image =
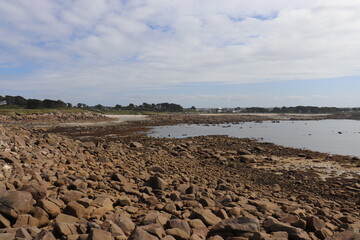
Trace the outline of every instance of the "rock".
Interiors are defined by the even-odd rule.
[[[114,218],[114,223],[115,223],[121,228],[124,233],[128,235],[135,229],[135,225],[132,221],[127,215],[123,214],[120,215],[115,217]]]
[[[327,238],[333,235],[332,231],[330,231],[330,230],[326,228],[321,228],[323,229],[320,229],[316,231],[315,232],[315,236],[322,240]]]
[[[33,199],[32,195],[28,192],[24,191],[17,191],[12,190],[8,191],[1,191],[0,194],[0,213],[1,213],[5,216],[10,216],[8,217],[16,218],[18,214],[27,213],[31,211],[33,207]]]
[[[54,236],[49,230],[44,229],[33,239],[36,240],[56,240],[56,238]]]
[[[39,184],[35,183],[31,183],[26,185],[25,184],[22,188],[22,191],[26,191],[30,193],[31,193],[32,197],[37,201],[46,197],[47,195],[47,191],[45,187]]]
[[[139,227],[137,227],[134,232],[133,232],[129,238],[129,240],[158,240],[158,238],[150,234],[141,228]]]
[[[0,233],[0,240],[14,240],[15,238],[15,232],[11,233]]]
[[[78,220],[78,218],[70,215],[64,214],[60,214],[56,217],[55,221],[58,222],[72,223],[76,223]]]
[[[145,225],[154,224],[158,224],[162,225],[162,226],[166,224],[168,220],[168,217],[166,217],[162,214],[158,212],[149,212],[145,217],[142,222]]]
[[[241,218],[231,218],[223,220],[212,228],[210,232],[211,235],[215,235],[217,234],[222,236],[225,233],[231,233],[235,235],[240,233],[249,232],[255,233],[260,231],[260,227],[259,220],[255,218],[239,217]]]
[[[130,145],[130,147],[135,148],[142,148],[143,146],[141,143],[137,142],[131,142]]]
[[[182,230],[188,234],[190,237],[191,231],[191,229],[189,225],[186,221],[178,219],[172,219],[170,220],[169,220],[167,224],[169,228],[177,228]],[[173,234],[168,234],[171,235]]]
[[[85,211],[85,207],[82,205],[74,201],[73,201],[69,203],[68,203],[65,208],[63,212],[66,214],[73,216],[77,218],[80,218],[84,216]]]
[[[142,226],[141,228],[151,234],[156,236],[161,239],[162,238],[164,237],[166,233],[165,232],[163,228],[160,224],[149,224],[151,225]]]
[[[194,210],[191,214],[190,218],[194,219],[197,218],[201,219],[206,225],[211,226],[218,224],[222,219],[218,217],[214,214],[213,214],[211,210],[207,210],[196,208],[198,209],[194,209]]]
[[[54,218],[55,217],[59,214],[61,213],[61,211],[59,207],[54,203],[48,200],[43,199],[39,201],[39,206],[46,211],[49,215],[49,216]]]
[[[303,230],[289,225],[284,223],[280,222],[274,218],[270,217],[268,217],[264,220],[263,225],[263,227],[267,230],[271,232],[285,231],[286,232],[289,234],[289,239],[298,240],[310,240],[310,238],[308,234],[304,231]]]
[[[62,236],[66,236],[70,235],[77,234],[77,227],[74,223],[56,222],[54,226],[56,233]]]
[[[164,180],[161,178],[157,176],[154,176],[150,178],[149,182],[148,182],[150,186],[154,189],[160,190],[164,190],[166,189],[168,185],[165,180]]]
[[[252,155],[241,155],[239,158],[240,162],[245,163],[255,163],[256,161],[254,156]]]
[[[35,218],[28,214],[23,214],[19,215],[16,222],[13,226],[14,227],[28,226],[32,226],[36,227],[39,226],[39,220]]]
[[[115,238],[113,238],[111,233],[109,232],[94,228],[92,228],[89,235],[88,240],[112,240]]]
[[[308,217],[304,220],[306,220],[306,230],[309,231],[314,232],[321,229],[325,227],[325,222],[317,217],[318,216],[310,216],[312,217]]]
[[[280,207],[276,204],[269,201],[261,200],[250,200],[249,203],[258,207],[259,210],[274,211],[280,209]]]
[[[31,213],[35,218],[39,220],[39,227],[41,227],[47,224],[48,224],[49,220],[49,216],[45,210],[39,207],[35,207],[31,212]]]
[[[166,234],[173,236],[176,240],[186,240],[190,239],[190,235],[183,230],[178,228],[171,228],[166,230]]]
[[[11,224],[9,220],[2,215],[0,213],[0,228],[7,228],[11,226]]]
[[[206,228],[206,225],[199,219],[191,219],[193,220],[189,220],[189,224],[191,228],[202,228],[202,227]]]
[[[111,233],[113,237],[125,237],[125,235],[121,228],[116,224],[110,220],[106,220],[101,226],[102,229],[107,231]]]
[[[121,206],[131,206],[131,200],[126,196],[120,196],[117,201],[117,203]]]
[[[212,199],[208,198],[202,198],[198,201],[205,207],[215,207],[215,203]]]
[[[33,239],[30,234],[29,234],[25,228],[20,228],[16,230],[15,235],[15,239],[30,240],[32,240]]]
[[[346,231],[339,233],[335,234],[332,236],[326,239],[329,240],[360,240],[360,235],[359,233],[355,233],[351,231]]]

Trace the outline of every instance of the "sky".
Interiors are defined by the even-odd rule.
[[[209,107],[268,107],[306,105],[348,107],[360,107],[360,1],[346,0],[153,0],[0,0],[0,95],[19,95],[29,98],[46,99],[58,99],[75,104],[80,102],[92,105],[99,104],[112,106],[116,104],[122,105],[148,103],[173,102],[184,106]]]

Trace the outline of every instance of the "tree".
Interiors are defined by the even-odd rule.
[[[43,107],[43,102],[41,100],[35,99],[28,99],[26,108],[31,109],[38,109]]]
[[[196,107],[194,106],[193,106],[189,109],[196,111]]]

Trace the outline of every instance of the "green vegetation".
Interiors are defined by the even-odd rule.
[[[39,114],[50,113],[69,113],[80,112],[84,112],[85,110],[80,109],[76,108],[50,109],[34,109],[14,108],[5,108],[1,107],[0,110],[0,115],[6,115],[10,116],[17,115]]]

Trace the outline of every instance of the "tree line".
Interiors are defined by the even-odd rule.
[[[346,108],[326,107],[306,106],[287,107],[283,106],[285,107],[266,108],[256,107],[245,108],[243,112],[250,113],[310,113],[314,114],[329,113],[352,112],[359,112],[360,108]]]
[[[4,96],[0,96],[0,105],[3,105],[9,107],[25,108],[30,109],[54,108],[63,108],[72,107],[72,103],[66,103],[60,100],[54,100],[46,99],[42,100],[34,99],[27,99],[21,96],[11,96],[8,95]]]
[[[132,103],[126,106],[123,106],[118,104],[113,107],[105,106],[98,104],[94,106],[90,106],[83,103],[79,103],[74,106],[70,103],[66,103],[60,100],[54,100],[46,99],[42,100],[36,99],[27,99],[21,96],[11,96],[7,95],[5,96],[0,96],[0,106],[10,108],[14,107],[15,108],[40,109],[47,108],[70,108],[75,107],[88,110],[103,111],[117,111],[121,110],[142,111],[172,112],[181,112],[185,109],[181,105],[173,103],[164,103],[152,104],[144,103],[140,105],[136,105]]]

